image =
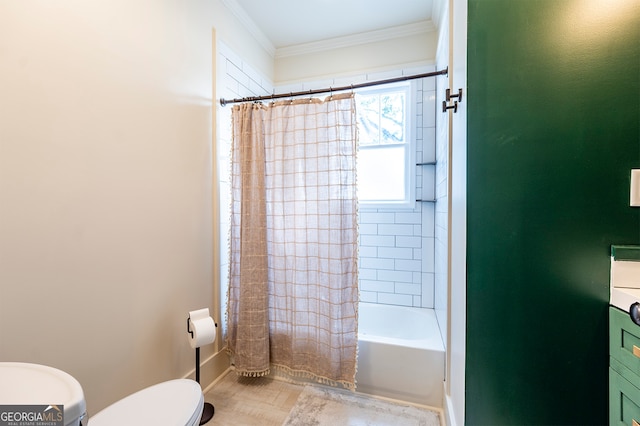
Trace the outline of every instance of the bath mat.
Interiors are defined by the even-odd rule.
[[[316,386],[305,386],[283,426],[334,426],[357,425],[394,426],[398,425],[409,426],[440,426],[440,418],[437,412],[408,405],[386,401],[343,390]]]

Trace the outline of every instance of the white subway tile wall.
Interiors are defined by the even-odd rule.
[[[429,308],[434,308],[435,262],[435,203],[428,201],[416,202],[412,209],[372,209],[361,206],[359,219],[360,245],[359,273],[360,281],[360,300],[367,302]],[[415,141],[417,163],[436,163],[436,89],[434,77],[414,81],[415,116],[413,133]],[[422,200],[435,200],[436,193],[435,184],[436,164],[416,166],[416,198]],[[387,72],[353,77],[354,82],[372,81],[435,71],[435,65],[401,70],[396,72]],[[351,84],[336,80],[334,86]],[[299,87],[292,90],[304,90]]]
[[[416,202],[413,209],[368,209],[361,206],[359,215],[360,249],[359,269],[360,299],[366,302],[430,308],[434,308],[435,240],[435,206],[433,202]],[[364,82],[435,71],[435,66],[414,67],[391,72],[377,73],[275,87],[247,64],[224,44],[218,43],[218,96],[226,99],[300,91],[330,87],[337,87]],[[434,163],[436,159],[435,134],[435,78],[414,80],[416,109],[414,133],[417,163]],[[226,284],[228,276],[229,184],[229,156],[231,140],[230,119],[231,106],[223,107],[218,106],[218,122],[217,153],[219,162],[221,235],[220,251],[222,259],[221,282]],[[416,198],[432,201],[435,197],[435,166],[416,166]],[[226,300],[226,289],[222,289],[222,300]]]

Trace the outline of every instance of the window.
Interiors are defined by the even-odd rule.
[[[373,207],[400,206],[413,207],[415,194],[414,174],[414,150],[410,130],[411,84],[405,83],[386,86],[371,90],[364,90],[356,92],[356,108],[359,139],[358,180],[359,201],[364,205]]]

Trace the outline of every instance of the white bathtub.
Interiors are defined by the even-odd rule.
[[[442,408],[445,361],[444,348],[434,311],[427,309],[374,304],[361,302],[359,306],[358,359],[356,379],[357,391],[369,394]]]

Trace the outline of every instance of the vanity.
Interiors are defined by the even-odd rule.
[[[609,323],[609,425],[640,426],[640,246],[611,246],[611,269]]]

